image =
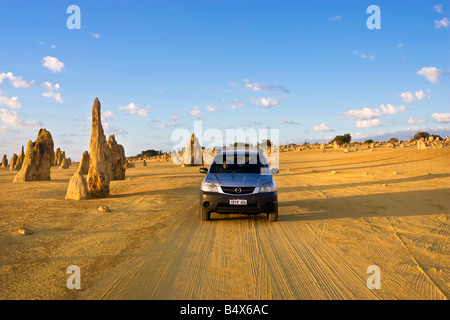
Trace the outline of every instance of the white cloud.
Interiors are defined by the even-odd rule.
[[[400,96],[403,102],[408,103],[414,103],[415,101],[415,99],[413,93],[409,92],[403,92],[405,93],[401,93]]]
[[[42,95],[49,98],[53,98],[58,102],[62,103],[63,101],[61,97],[61,94],[58,92],[60,88],[60,86],[57,82],[55,85],[53,85],[49,82],[44,82],[42,85],[43,88],[47,90],[47,92],[42,93]]]
[[[51,48],[54,49],[58,46],[55,45],[52,45]]]
[[[42,85],[43,88],[48,90],[51,91],[55,91],[60,89],[60,85],[57,83],[54,85],[53,85],[49,82],[44,82]]]
[[[428,95],[422,90],[418,90],[420,91],[415,91],[415,93],[414,94],[410,92],[405,92],[399,95],[401,98],[403,102],[412,104],[413,103],[417,101],[420,101],[426,97],[429,99],[431,99],[430,90],[427,91]]]
[[[238,99],[233,99],[231,102],[231,108],[234,109],[240,109],[244,107],[244,103],[243,103]]]
[[[106,121],[110,120],[117,116],[117,114],[110,110],[103,112],[102,115],[102,119],[104,119]]]
[[[408,124],[412,125],[422,123],[426,122],[424,121],[426,120],[418,119],[414,119],[414,118],[410,116],[408,119]]]
[[[42,94],[43,96],[48,97],[54,98],[57,102],[62,103],[63,103],[63,101],[61,97],[61,94],[59,93],[50,92],[46,92]]]
[[[283,125],[299,125],[300,123],[292,121],[285,120],[283,119],[279,119],[278,122],[279,123]]]
[[[55,73],[61,72],[64,67],[64,63],[63,63],[56,58],[55,57],[47,56],[43,58],[42,62],[43,66],[47,68]]]
[[[397,107],[390,104],[385,105],[387,106],[381,105],[380,105],[383,115],[394,115],[398,113],[406,111],[406,108],[403,106],[399,106]]]
[[[333,131],[332,126],[328,124],[323,123],[317,126],[315,126],[312,128],[316,131]]]
[[[403,48],[404,46],[404,44],[402,43],[398,43],[397,46],[399,48]]]
[[[203,116],[204,116],[205,113],[199,110],[199,109],[197,106],[195,107],[189,111],[189,115],[190,114],[196,118],[199,119]]]
[[[182,115],[178,113],[173,113],[171,116],[171,118],[175,120],[178,119],[182,118]]]
[[[111,134],[118,135],[123,135],[127,134],[127,132],[120,128],[114,126],[107,122],[103,122],[102,125],[106,136],[113,135]]]
[[[217,106],[211,105],[207,105],[206,108],[209,112],[219,112],[220,110]]]
[[[136,115],[138,115],[142,117],[146,117],[147,116],[149,111],[150,111],[150,107],[146,106],[139,108],[138,107],[136,104],[132,103],[128,104],[130,105],[119,107],[119,110],[125,110],[127,114]]]
[[[441,20],[437,20],[433,21],[435,22],[435,29],[446,28],[448,28],[450,25],[450,20],[446,17]]]
[[[350,110],[344,113],[343,115],[345,118],[352,119],[360,120],[376,118],[382,116],[382,112],[378,109],[365,108],[367,107],[360,109]]]
[[[289,93],[289,90],[280,85],[271,85],[263,83],[250,83],[248,79],[244,79],[243,82],[246,83],[245,87],[250,89],[253,91],[259,92],[263,90],[268,93],[275,91],[281,91],[279,92]]]
[[[97,39],[99,39],[100,38],[100,34],[96,33],[94,33],[90,32],[91,36]]]
[[[342,19],[343,18],[339,15],[334,15],[330,17],[329,20],[333,21],[337,21]]]
[[[438,78],[443,75],[444,75],[444,71],[440,70],[435,67],[424,67],[418,71],[417,72],[418,75],[421,75],[426,77],[427,79],[428,80],[433,83],[436,83],[442,81]]]
[[[25,121],[19,118],[17,112],[11,110],[11,111],[1,108],[0,111],[0,120],[7,126],[9,126],[19,128],[27,128],[34,129],[38,127],[38,123],[34,121]]]
[[[437,122],[442,123],[450,123],[450,113],[435,113],[431,115],[431,116],[436,119]]]
[[[234,87],[238,87],[240,85],[237,83],[232,81],[227,84]]]
[[[419,99],[419,101],[423,99],[426,95],[423,91],[424,90],[418,90],[420,91],[415,91],[415,95],[417,99],[418,101]]]
[[[369,55],[364,54],[357,52],[359,51],[354,50],[353,53],[354,54],[359,56],[363,59],[367,59],[371,61],[374,61],[376,59],[376,55],[375,54]]]
[[[20,109],[21,105],[22,104],[18,101],[18,97],[14,97],[8,98],[9,97],[0,96],[0,105],[5,105],[13,109]]]
[[[164,123],[160,120],[152,118],[151,123],[152,124],[147,124],[147,128],[154,130],[155,129],[160,129],[178,127],[179,125],[174,121],[173,120],[167,123]]]
[[[434,11],[439,12],[437,13],[442,13],[443,11],[443,4],[438,4],[440,5],[436,5],[433,7]]]
[[[278,104],[279,104],[280,101],[277,99],[272,97],[268,97],[266,98],[250,98],[249,101],[258,106],[262,108],[269,108]]]
[[[14,74],[10,72],[6,73],[1,73],[0,76],[0,83],[2,83],[5,78],[8,79],[15,88],[28,87],[29,87],[34,84],[34,81],[28,82],[24,80],[23,79],[21,76],[14,76]]]
[[[370,120],[358,120],[355,125],[356,125],[357,128],[367,128],[378,127],[382,124],[381,123],[379,119],[374,119]]]
[[[153,125],[148,125],[146,126],[150,129],[154,129],[154,126],[156,126],[156,127],[161,129],[165,128],[165,127],[164,123],[160,120],[154,119],[153,118],[151,122],[152,124]]]
[[[376,109],[366,108],[360,109],[350,110],[344,113],[343,116],[348,119],[365,120],[377,118],[388,115],[393,115],[407,110],[404,106],[399,106],[397,107],[390,104],[385,105],[380,105],[380,109]]]

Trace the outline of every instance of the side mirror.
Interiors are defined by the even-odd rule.
[[[271,169],[271,174],[274,175],[278,173],[279,173],[279,169],[278,168],[275,168]]]
[[[201,167],[199,170],[200,173],[207,174],[208,173],[208,169],[205,167]]]

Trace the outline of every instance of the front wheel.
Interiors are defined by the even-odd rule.
[[[210,212],[206,210],[200,205],[199,208],[199,214],[202,221],[208,221],[210,220],[211,212]]]
[[[278,220],[278,204],[276,203],[273,211],[267,214],[269,222],[274,222]]]

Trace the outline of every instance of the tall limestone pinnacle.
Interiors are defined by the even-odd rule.
[[[21,168],[25,157],[24,148],[22,145],[21,153],[20,153],[13,169],[19,171]]]
[[[114,135],[110,135],[107,143],[111,151],[111,173],[110,180],[125,180],[126,169],[125,166],[126,162],[125,151],[123,146],[117,143]]]
[[[110,190],[111,170],[111,151],[107,144],[106,138],[104,132],[101,122],[101,106],[97,97],[93,103],[92,114],[92,125],[90,142],[89,163],[89,170],[87,178],[87,182],[89,194],[89,198],[101,198],[109,196]]]
[[[198,139],[195,135],[196,134],[192,134],[187,144],[185,151],[183,155],[183,165],[202,165],[203,163],[202,153],[202,149]]]

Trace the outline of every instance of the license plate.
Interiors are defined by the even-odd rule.
[[[247,205],[247,199],[230,199],[229,201],[230,205]]]

